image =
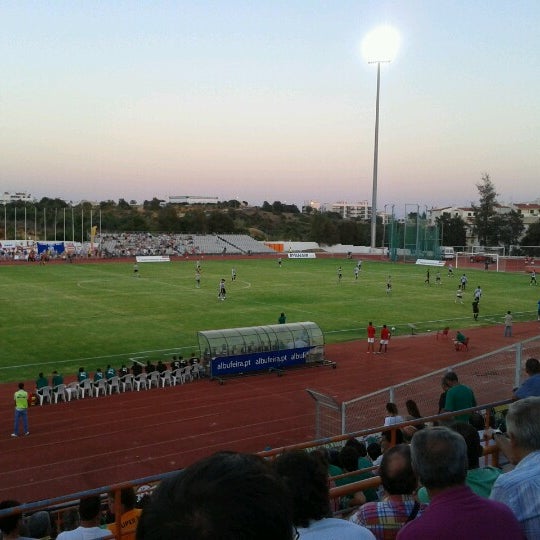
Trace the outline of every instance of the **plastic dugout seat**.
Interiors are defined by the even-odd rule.
[[[437,331],[436,336],[437,341],[438,340],[440,336],[443,339],[448,339],[449,332],[450,328],[448,327],[443,328],[445,329],[439,330]]]
[[[65,403],[67,400],[67,396],[66,385],[64,384],[60,384],[56,386],[53,389],[54,400],[55,404],[58,403],[59,400],[63,400]]]
[[[94,383],[94,392],[96,397],[97,397],[101,394],[105,396],[107,393],[107,382],[105,379],[101,379]]]
[[[184,380],[186,383],[188,379],[191,381],[193,381],[193,366],[188,364],[188,365],[184,367]]]
[[[118,376],[113,376],[106,382],[108,382],[108,386],[109,394],[112,394],[114,390],[116,393],[120,393],[120,380]]]
[[[122,392],[126,392],[129,386],[129,390],[133,390],[135,385],[134,384],[134,376],[131,374],[127,374],[119,379],[122,386]]]
[[[159,388],[160,384],[160,375],[158,371],[152,371],[152,372],[148,374],[147,383],[147,388],[150,389],[154,386],[154,387]]]
[[[86,379],[79,383],[79,394],[82,399],[84,399],[87,394],[91,397],[93,394],[93,384],[91,380],[90,379]]]
[[[145,391],[148,387],[147,380],[147,375],[146,373],[142,373],[134,377],[134,383],[137,391],[140,391],[142,387]]]
[[[39,401],[41,407],[46,400],[48,403],[52,403],[52,390],[51,386],[44,386],[37,391],[37,394]]]
[[[71,401],[72,398],[77,399],[78,399],[80,392],[80,387],[78,382],[70,382],[66,387],[66,391],[67,401]]]
[[[172,376],[173,384],[175,385],[180,384],[184,384],[185,380],[185,368],[183,367],[177,369],[173,371]]]
[[[163,372],[162,372],[160,377],[161,379],[161,386],[164,387],[167,386],[165,385],[172,386],[173,384],[172,374],[171,370],[167,370]]]

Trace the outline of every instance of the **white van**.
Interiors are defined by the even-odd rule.
[[[441,246],[440,249],[441,255],[441,259],[444,260],[451,260],[455,258],[455,252],[453,247],[445,246]]]

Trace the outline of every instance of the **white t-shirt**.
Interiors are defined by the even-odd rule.
[[[384,426],[389,426],[393,425],[398,424],[404,421],[403,417],[399,415],[395,416],[389,416],[385,417]]]
[[[102,529],[98,527],[84,527],[80,526],[73,530],[61,532],[57,537],[57,540],[91,540],[111,536],[111,532],[107,529]]]
[[[297,528],[300,540],[375,540],[375,536],[367,528],[342,519],[334,518],[325,518],[320,520],[311,522],[309,528]]]

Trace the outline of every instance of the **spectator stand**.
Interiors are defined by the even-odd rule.
[[[321,329],[313,322],[299,322],[296,323],[202,331],[197,336],[203,365],[211,379],[223,384],[225,377],[251,374],[259,372],[276,372],[280,377],[286,368],[319,365],[328,365],[335,368],[337,363],[324,360],[324,337]]]

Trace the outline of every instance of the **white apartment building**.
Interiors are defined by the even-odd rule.
[[[168,204],[189,204],[187,205],[196,204],[217,204],[219,201],[218,197],[203,196],[197,195],[193,196],[187,195],[181,196],[168,196]]]
[[[4,192],[0,197],[0,204],[7,204],[15,202],[26,202],[31,203],[35,202],[35,198],[31,194],[27,192]]]

